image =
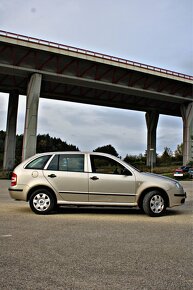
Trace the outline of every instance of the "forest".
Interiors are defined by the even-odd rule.
[[[65,141],[63,141],[59,138],[52,137],[48,134],[39,135],[37,137],[37,153],[56,151],[80,151],[77,145],[69,144]],[[125,156],[120,156],[116,149],[110,144],[97,148],[92,151],[97,152],[101,152],[108,153],[120,158],[133,165],[139,168],[146,166],[146,153],[137,155],[130,155],[129,153]],[[157,166],[161,166],[176,165],[181,165],[183,157],[182,156],[183,146],[181,143],[173,153],[168,147],[165,147],[163,153],[157,157]],[[15,163],[16,165],[21,162],[22,150],[23,135],[16,135],[16,150]],[[6,132],[2,130],[0,132],[0,169],[2,169],[3,163],[3,159],[4,145]]]

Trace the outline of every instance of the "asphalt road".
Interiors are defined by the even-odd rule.
[[[168,210],[167,215],[159,218],[150,218],[137,209],[106,209],[84,208],[63,208],[56,214],[41,216],[32,213],[27,203],[11,200],[8,194],[9,181],[1,180],[0,185],[0,289],[15,289],[20,290],[25,289],[53,289],[98,289],[105,290],[110,289],[117,290],[127,289],[136,290],[145,289],[150,290],[171,289],[169,290],[193,289],[193,181],[182,182],[188,194],[185,205]]]

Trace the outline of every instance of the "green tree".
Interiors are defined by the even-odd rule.
[[[172,161],[172,159],[173,153],[171,149],[167,147],[166,148],[165,146],[164,151],[161,156],[160,159],[161,163],[168,163]]]
[[[79,151],[79,148],[76,146],[71,144],[67,144],[64,140],[63,142],[60,138],[51,137],[47,134],[41,135],[39,134],[37,137],[37,150],[36,148],[37,153],[47,152],[54,151]],[[23,139],[23,135],[17,135],[16,138],[16,146],[15,159],[15,163],[16,165],[20,163],[22,158],[22,149]],[[0,168],[2,168],[3,164],[3,157],[4,147],[6,132],[5,132],[1,130],[0,133]]]
[[[6,133],[2,130],[0,132],[0,153],[3,153],[4,149],[4,145],[5,137]]]
[[[19,135],[17,135],[16,138],[16,145],[15,160],[16,164],[19,164],[22,160],[22,152],[23,138],[23,134]]]
[[[37,151],[38,153],[56,151],[79,151],[79,148],[74,145],[70,144],[65,143],[67,142],[61,140],[60,138],[50,137],[49,134],[40,135],[40,133],[37,137]]]
[[[142,169],[142,168],[146,163],[146,157],[142,155],[144,154],[134,155],[128,155],[128,153],[124,159],[123,159],[125,162],[130,164],[134,166],[140,168],[138,169]]]
[[[0,167],[4,166],[3,165],[3,157],[4,147],[5,137],[6,133],[2,130],[0,132]]]
[[[177,144],[177,148],[174,153],[175,155],[175,159],[178,161],[182,161],[183,159],[183,143],[182,143],[178,145]]]
[[[116,150],[113,146],[109,144],[110,145],[104,145],[106,146],[99,147],[92,151],[95,152],[101,152],[110,154],[115,156],[118,157],[119,155]]]

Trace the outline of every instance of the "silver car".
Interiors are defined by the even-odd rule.
[[[164,214],[167,207],[172,207],[180,205],[185,202],[186,194],[178,181],[161,176],[148,173],[143,173],[134,168],[120,159],[108,154],[92,152],[93,153],[83,152],[49,152],[36,155],[26,160],[16,167],[12,175],[11,185],[9,191],[12,198],[17,200],[28,201],[33,212],[37,214],[46,214],[55,210],[61,205],[114,206],[118,206],[139,207],[147,214],[151,216],[160,216]]]

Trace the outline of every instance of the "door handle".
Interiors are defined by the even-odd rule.
[[[48,176],[48,177],[53,178],[57,177],[56,176],[55,174],[51,174],[49,175]]]
[[[96,180],[100,179],[96,176],[94,176],[89,178],[92,180]]]

